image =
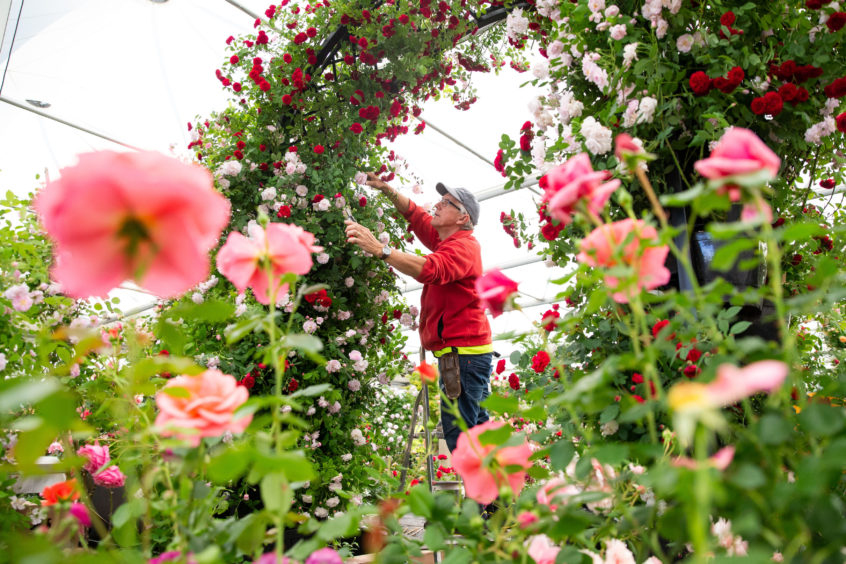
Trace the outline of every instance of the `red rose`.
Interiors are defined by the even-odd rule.
[[[824,92],[828,98],[840,98],[846,95],[846,77],[836,78],[832,83],[824,87]]]
[[[400,23],[405,24],[407,24],[409,21],[409,16],[406,14],[401,14],[398,19],[399,19]]]
[[[653,325],[652,330],[652,334],[655,339],[658,335],[662,329],[670,324],[670,320],[664,319],[666,320],[660,320]],[[675,338],[675,333],[673,333],[667,337],[666,336],[666,340],[671,340]]]
[[[837,128],[841,133],[846,133],[846,112],[839,114],[835,119]]]
[[[784,83],[778,90],[779,95],[781,96],[784,101],[791,102],[798,96],[799,92],[799,88],[795,85],[791,83]]]
[[[522,151],[531,151],[531,144],[532,138],[531,134],[525,134],[520,136],[520,147]]]
[[[232,55],[230,58],[230,63],[233,64],[233,65],[238,63],[240,59],[239,59],[238,55]]]
[[[249,372],[246,376],[237,382],[237,385],[242,386],[249,390],[253,388],[255,384],[255,379]]]
[[[284,94],[281,99],[282,103],[285,105],[289,105],[292,103],[292,99],[291,95],[287,94]]]
[[[287,53],[283,54],[283,61],[286,63],[291,63],[293,59],[291,54]]]
[[[821,9],[822,5],[822,0],[807,0],[806,3],[806,7],[809,9],[813,10],[817,10]]]
[[[315,145],[313,149],[314,153],[319,154],[323,154],[325,150],[325,148],[321,145],[317,144],[319,145]]]
[[[705,72],[701,71],[697,71],[690,76],[689,83],[690,87],[694,94],[694,95],[699,96],[706,95],[710,90],[712,86],[712,82]]]
[[[505,370],[506,360],[503,358],[498,361],[496,367],[496,374],[500,374]]]
[[[299,383],[296,379],[292,378],[289,383],[288,385],[288,389],[289,393],[293,393],[294,392],[298,389],[299,385]]]
[[[766,110],[766,105],[763,97],[755,97],[750,104],[750,108],[752,112],[756,115],[763,115]]]
[[[540,350],[533,356],[532,361],[532,369],[537,373],[542,373],[547,367],[550,363],[550,356],[546,351]]]
[[[695,348],[692,348],[688,353],[686,359],[687,360],[693,363],[697,362],[701,358],[702,352]]]
[[[735,23],[736,19],[735,15],[732,11],[728,11],[721,16],[720,21],[721,25],[728,27],[730,27]]]
[[[291,215],[291,210],[290,206],[286,205],[282,205],[279,209],[277,213],[277,217],[280,218],[289,218]]]
[[[736,86],[742,82],[745,77],[745,73],[741,67],[735,66],[727,73],[727,77],[728,81]]]
[[[780,95],[776,92],[767,92],[764,97],[765,113],[774,117],[781,113],[783,106],[783,101]]]
[[[307,40],[308,36],[303,32],[301,32],[296,35],[294,39],[294,44],[299,45],[303,43]]]
[[[363,127],[358,123],[353,123],[350,127],[349,129],[354,133],[358,134],[362,133],[363,129]]]
[[[550,241],[555,240],[563,229],[564,225],[556,226],[550,222],[545,224],[541,229],[541,234],[545,240]]]
[[[831,33],[836,32],[843,28],[846,23],[846,12],[839,12],[839,11],[831,14],[826,22],[826,25],[829,29]]]
[[[390,114],[394,117],[398,117],[400,113],[402,108],[402,105],[398,100],[394,99],[390,107]]]
[[[541,322],[542,327],[548,332],[554,331],[557,327],[557,320],[560,319],[560,315],[557,311],[553,310],[548,310],[543,314]]]
[[[313,38],[317,35],[317,31],[315,27],[311,27],[307,28],[306,33],[308,37]]]
[[[477,278],[475,282],[475,289],[482,303],[482,306],[490,310],[492,315],[496,317],[502,314],[506,306],[510,304],[511,296],[518,291],[518,283],[510,279],[506,276],[498,269],[494,268]]]
[[[700,373],[700,369],[695,365],[692,364],[685,367],[683,371],[684,375],[690,379],[694,378]]]
[[[236,158],[236,159],[241,160],[244,158],[243,152],[240,150],[238,150],[236,149],[233,154]]]
[[[240,83],[236,82],[232,84],[233,89],[235,92],[239,92],[242,90],[242,86]]]
[[[828,189],[832,189],[834,188],[836,184],[833,178],[829,178],[821,181],[820,181],[819,185],[823,188]]]
[[[365,196],[362,196],[359,200],[359,206],[361,207],[365,207],[367,203],[367,200]]]
[[[229,36],[226,40],[226,44],[229,45],[234,41],[234,36]]]
[[[509,384],[511,388],[515,390],[519,390],[520,386],[520,382],[519,378],[515,373],[511,373],[508,378]]]

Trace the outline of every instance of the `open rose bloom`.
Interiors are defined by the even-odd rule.
[[[670,271],[663,265],[670,249],[667,245],[658,246],[658,234],[654,227],[648,225],[642,220],[625,219],[625,220],[599,226],[581,241],[578,261],[589,266],[608,268],[619,266],[629,267],[633,272],[627,279],[621,279],[614,275],[606,274],[604,278],[606,285],[613,291],[612,298],[619,303],[626,303],[643,289],[654,289],[667,283],[670,278]]]
[[[226,432],[243,433],[252,420],[252,414],[234,419],[234,412],[247,401],[249,394],[246,388],[238,385],[234,377],[215,370],[207,370],[196,376],[181,375],[169,380],[165,388],[157,394],[155,399],[159,412],[155,422],[156,426],[164,428],[163,435],[173,435],[190,441],[194,446],[198,445],[202,437],[218,437]],[[178,388],[173,395],[167,393],[167,388]]]
[[[257,301],[266,305],[270,303],[271,296],[275,296],[277,303],[284,298],[287,292],[287,284],[280,284],[280,277],[286,273],[305,274],[311,269],[313,263],[311,253],[323,251],[322,247],[314,245],[314,235],[295,225],[280,223],[270,223],[265,229],[254,223],[249,226],[249,238],[238,232],[230,233],[226,242],[217,255],[217,268],[241,293],[248,287],[252,288]],[[264,268],[264,264],[269,265],[270,273]]]
[[[77,298],[104,296],[128,278],[158,296],[168,298],[177,297],[208,277],[209,269],[208,253],[216,244],[222,230],[228,222],[230,206],[227,200],[215,191],[210,173],[200,166],[187,164],[154,152],[122,153],[104,151],[80,155],[77,166],[62,169],[60,178],[48,184],[38,195],[34,204],[43,227],[55,244],[55,264],[52,273],[67,295]]]
[[[619,180],[608,180],[611,174],[607,171],[593,171],[589,156],[584,152],[571,158],[563,164],[553,169],[546,174],[546,189],[542,200],[549,203],[548,208],[550,216],[566,225],[572,221],[572,214],[577,211],[579,202],[583,201],[590,213],[599,215],[611,194],[621,185]]]
[[[780,158],[750,130],[734,126],[724,134],[708,158],[697,161],[694,165],[695,170],[704,177],[712,181],[725,183],[718,188],[718,193],[728,194],[731,201],[736,202],[741,199],[741,189],[735,182],[740,177],[759,174],[762,181],[772,180],[777,176],[781,162]]]
[[[471,428],[459,436],[456,449],[452,454],[452,460],[456,471],[464,480],[466,496],[482,504],[490,503],[498,496],[500,486],[508,485],[516,497],[523,489],[527,469],[532,465],[529,461],[531,450],[526,441],[517,446],[501,448],[493,456],[499,468],[491,468],[484,463],[485,457],[496,449],[496,445],[480,445],[479,435],[489,430],[499,429],[505,423],[490,421]],[[511,466],[517,466],[523,469],[509,474],[505,469]]]
[[[512,296],[518,291],[518,283],[504,275],[499,269],[494,268],[477,278],[475,285],[476,290],[483,304],[491,313],[493,317],[497,317],[511,307]]]

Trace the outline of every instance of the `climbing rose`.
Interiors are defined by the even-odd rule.
[[[247,401],[249,394],[246,388],[238,385],[235,378],[216,370],[211,369],[195,376],[181,375],[170,380],[155,398],[159,413],[155,421],[156,426],[165,428],[163,435],[173,435],[190,441],[194,446],[198,445],[202,437],[218,437],[229,431],[235,433],[242,433],[253,419],[251,413],[234,420],[234,412]],[[193,429],[195,433],[183,433],[178,430]],[[168,389],[174,389],[174,396],[168,393]],[[173,432],[168,428],[178,428]]]
[[[122,153],[103,151],[80,155],[78,165],[62,169],[60,178],[48,184],[37,196],[34,205],[45,231],[55,243],[56,260],[52,275],[63,287],[63,292],[72,297],[104,296],[128,278],[160,297],[175,298],[209,277],[208,253],[215,245],[229,218],[229,202],[214,190],[211,174],[199,165],[189,165],[155,152]]]
[[[613,291],[612,298],[619,303],[627,303],[635,293],[644,288],[652,289],[667,283],[670,277],[670,271],[663,265],[669,250],[668,246],[654,246],[657,241],[657,231],[642,220],[625,219],[614,223],[601,225],[580,242],[580,252],[577,256],[577,260],[588,266],[610,268],[623,265],[633,269],[632,282],[625,286],[617,276],[606,274],[604,278],[606,285]],[[619,248],[631,235],[631,240],[624,248]]]
[[[774,178],[777,174],[780,166],[780,158],[751,131],[743,128],[733,127],[724,134],[708,158],[697,161],[694,166],[697,172],[707,178],[713,180],[726,179],[733,176],[753,174],[765,171],[770,178]],[[731,185],[724,188],[732,201],[738,201],[740,197],[739,187]]]
[[[598,215],[602,210],[610,195],[620,184],[620,180],[613,180],[606,182],[610,176],[609,171],[593,171],[588,153],[580,153],[546,174],[546,187],[542,201],[549,203],[548,210],[550,216],[565,225],[572,221],[572,213],[578,209],[578,204],[583,200],[586,207],[591,213]]]
[[[464,482],[467,497],[479,503],[488,504],[498,497],[500,486],[508,485],[516,497],[523,488],[526,474],[524,469],[508,474],[505,469],[510,466],[517,466],[526,469],[532,465],[529,461],[531,449],[525,440],[518,446],[497,449],[496,445],[480,445],[479,436],[486,431],[498,429],[503,426],[503,422],[490,421],[471,428],[459,436],[456,449],[452,454],[453,466]],[[484,465],[485,456],[496,450],[493,457],[498,467],[492,468]]]
[[[322,247],[313,245],[314,235],[295,225],[279,223],[270,223],[266,230],[256,224],[252,224],[249,229],[249,238],[238,232],[231,232],[226,242],[217,255],[217,268],[241,293],[248,287],[252,288],[256,298],[260,303],[269,304],[271,295],[275,295],[278,302],[287,294],[287,284],[278,285],[280,277],[285,273],[306,274],[313,265],[311,253],[323,251]],[[268,273],[260,266],[265,259],[269,262],[272,270],[273,287],[269,287]]]
[[[540,350],[533,356],[532,361],[532,369],[537,373],[542,373],[547,367],[550,363],[550,356],[546,351]]]
[[[82,467],[92,475],[96,473],[110,462],[109,446],[100,446],[98,442],[93,445],[86,445],[78,449],[77,454],[86,457],[89,461]]]
[[[110,488],[120,487],[124,485],[126,477],[120,470],[118,466],[114,465],[98,472],[93,478],[95,484]]]
[[[484,307],[488,308],[493,316],[496,317],[502,314],[506,307],[510,305],[511,297],[518,289],[519,284],[506,276],[498,269],[494,268],[489,271],[478,278],[475,283],[475,287]]]

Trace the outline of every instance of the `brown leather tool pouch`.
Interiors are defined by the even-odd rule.
[[[439,359],[439,365],[445,392],[448,398],[453,400],[459,397],[461,393],[461,386],[459,360],[459,356],[456,350],[443,354]]]

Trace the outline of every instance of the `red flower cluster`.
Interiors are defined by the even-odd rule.
[[[764,96],[754,98],[749,105],[753,113],[757,115],[762,115],[767,114],[773,116],[780,114],[783,108],[783,100],[781,96],[778,92],[767,92]]]
[[[277,217],[280,218],[287,218],[291,217],[291,210],[290,206],[286,205],[282,205],[277,212]]]
[[[500,221],[503,226],[503,230],[512,238],[515,248],[519,248],[521,245],[520,241],[517,237],[517,227],[513,217],[505,212],[501,212],[500,217]]]
[[[768,71],[773,76],[782,81],[788,82],[803,83],[812,78],[817,78],[823,74],[823,69],[812,65],[797,65],[794,59],[784,61],[781,65],[770,63]]]
[[[323,307],[327,308],[332,305],[332,299],[328,295],[326,289],[320,289],[322,290],[305,295],[304,298],[308,303],[313,305],[316,304]]]
[[[522,134],[521,133],[520,140],[520,147],[522,151],[531,151],[531,143],[533,139],[534,135],[532,128],[532,124],[530,121],[526,121],[520,130]]]
[[[542,316],[541,323],[542,326],[546,331],[551,332],[557,329],[557,320],[560,319],[559,304],[554,304],[551,309],[546,311]]]
[[[354,133],[358,134],[362,133],[363,129],[363,128],[361,124],[356,122],[351,125],[349,129]]]
[[[515,390],[519,390],[520,388],[520,382],[519,378],[515,373],[511,373],[508,378],[508,381],[511,388]]]
[[[287,388],[289,393],[293,393],[297,390],[299,386],[299,382],[294,378],[292,378],[289,382]]]
[[[497,374],[501,374],[505,369],[506,361],[504,358],[498,361],[496,366],[496,370],[495,370]]]
[[[507,175],[505,169],[503,153],[503,149],[499,149],[494,160],[494,165],[495,169],[504,177],[508,176]]]
[[[670,322],[667,318],[663,320],[660,320],[654,324],[652,328],[652,332],[653,338],[657,338],[662,329],[670,324]],[[675,339],[675,333],[673,333],[665,339],[669,341]]]
[[[728,72],[726,77],[717,77],[712,80],[712,85],[723,93],[728,94],[734,91],[738,87],[745,77],[745,73],[741,67],[735,66]]]
[[[380,114],[379,108],[371,105],[360,109],[359,110],[358,114],[361,119],[365,119],[373,121],[377,120]]]
[[[731,11],[727,11],[721,16],[720,21],[721,27],[726,27],[729,31],[731,35],[742,35],[744,31],[736,29],[732,27],[736,20],[736,15]],[[727,38],[721,28],[719,34],[720,38]]]
[[[325,147],[319,144],[315,145],[313,149],[314,153],[319,155],[325,153]]]
[[[846,23],[846,12],[838,11],[830,14],[828,20],[826,21],[826,25],[832,33],[836,32],[843,28]]]
[[[362,196],[359,200],[359,206],[361,207],[365,207],[367,203],[367,200],[365,196]]]
[[[237,385],[244,387],[249,390],[253,388],[255,384],[255,378],[251,373],[247,373],[242,379],[237,382]]]
[[[835,119],[837,129],[842,133],[846,133],[846,112],[842,112],[844,113],[839,114]]]
[[[545,351],[541,350],[534,355],[532,359],[532,369],[537,373],[542,373],[547,367],[550,363],[551,360],[549,354]]]
[[[825,95],[829,98],[840,98],[846,96],[846,77],[842,77],[836,79],[831,83],[824,87],[824,91]]]
[[[689,85],[695,96],[703,96],[709,93],[712,87],[712,81],[704,71],[696,71],[691,76],[689,80]]]

